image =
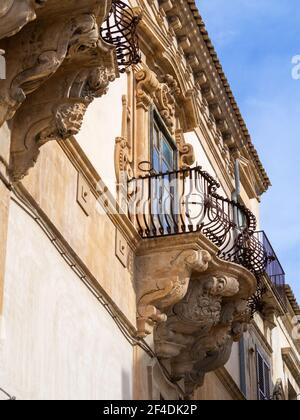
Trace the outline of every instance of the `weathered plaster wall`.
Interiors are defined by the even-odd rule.
[[[5,286],[4,314],[6,337],[1,341],[0,360],[0,383],[6,390],[20,399],[127,399],[132,397],[132,374],[133,352],[131,345],[127,342],[109,315],[64,261],[39,227],[28,215],[13,202],[10,213]]]

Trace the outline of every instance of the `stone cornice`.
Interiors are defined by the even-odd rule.
[[[265,189],[272,185],[258,155],[258,153],[254,146],[250,135],[245,122],[242,116],[229,83],[223,69],[220,61],[206,29],[205,24],[202,18],[196,5],[195,0],[184,0],[188,2],[191,11],[193,15],[202,37],[205,42],[212,61],[222,83],[223,89],[226,93],[228,99],[234,112],[239,125],[240,130],[247,142],[248,151],[253,160],[257,169],[261,176],[262,181]]]
[[[300,365],[299,354],[297,357],[297,354],[290,348],[283,348],[282,351],[282,357],[285,363],[293,376],[299,387],[300,387]]]
[[[237,105],[231,100],[231,89],[226,84],[221,71],[221,66],[211,45],[199,13],[195,7],[195,2],[184,0],[158,0],[159,10],[156,2],[150,2],[146,5],[142,0],[136,0],[141,9],[145,9],[143,21],[140,27],[141,44],[149,62],[153,61],[153,70],[156,66],[158,71],[166,71],[165,67],[172,66],[173,70],[182,89],[192,94],[195,110],[199,117],[199,112],[207,118],[208,129],[212,131],[216,141],[216,145],[222,152],[224,164],[224,171],[232,172],[234,152],[238,148],[243,157],[249,161],[249,167],[254,176],[253,178],[255,186],[249,184],[249,178],[244,170],[245,187],[249,192],[249,196],[258,198],[271,185],[250,138],[243,129],[244,122],[238,111]]]
[[[287,286],[286,284],[285,289],[286,296],[290,304],[291,308],[295,315],[300,315],[300,308],[294,293],[292,289],[288,284]]]

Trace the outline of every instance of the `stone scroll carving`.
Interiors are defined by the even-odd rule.
[[[47,0],[1,0],[0,9],[0,39],[12,36],[19,32],[26,24],[32,21],[36,18],[36,9],[44,6]]]
[[[176,250],[169,252],[163,252],[158,255],[153,266],[153,255],[140,257],[137,269],[138,299],[138,327],[139,335],[143,337],[152,332],[155,324],[167,320],[166,312],[168,308],[181,300],[186,295],[189,284],[192,271],[203,272],[207,269],[211,256],[207,251],[190,250],[180,251]]]
[[[147,68],[144,68],[136,73],[137,87],[137,104],[144,106],[147,111],[151,104],[154,104],[162,117],[171,134],[174,134],[176,121],[175,117],[176,113],[176,95],[178,95],[180,91],[175,80],[171,75],[167,75],[163,78],[163,82],[160,82],[154,72]]]
[[[25,100],[27,96],[36,90],[52,76],[60,67],[63,63],[68,64],[76,59],[80,64],[80,57],[84,57],[88,50],[93,51],[96,55],[99,41],[99,30],[96,16],[92,14],[82,14],[70,18],[56,19],[45,26],[43,22],[37,21],[35,25],[30,27],[26,27],[19,35],[8,41],[6,57],[7,63],[7,79],[0,84],[0,95],[1,99],[0,112],[0,126],[6,120],[11,119],[16,111]]]
[[[79,132],[87,108],[94,98],[100,97],[106,93],[107,87],[110,81],[114,80],[114,74],[103,66],[87,69],[66,71],[62,75],[60,71],[53,79],[47,83],[47,89],[43,95],[42,92],[35,92],[26,102],[26,106],[21,107],[13,120],[12,129],[12,138],[10,172],[11,177],[15,182],[21,180],[28,172],[30,168],[34,166],[39,154],[41,146],[52,140],[63,140],[71,137]]]
[[[194,149],[192,145],[185,142],[183,131],[181,129],[177,129],[175,135],[177,147],[179,154],[179,165],[181,169],[187,169],[192,166],[195,162],[195,156]]]
[[[201,235],[193,237],[194,247],[189,233],[178,238],[171,237],[158,240],[149,240],[148,244],[136,259],[136,280],[138,296],[137,307],[137,321],[139,336],[144,337],[153,332],[154,348],[158,358],[168,371],[174,382],[184,381],[186,397],[190,397],[198,386],[202,386],[206,373],[213,371],[225,365],[229,360],[233,343],[239,341],[251,320],[251,316],[247,300],[256,288],[256,281],[253,275],[242,267],[218,259],[213,249],[201,240]]]
[[[11,151],[10,174],[13,181],[18,181],[24,177],[36,161],[41,146],[50,140],[63,140],[79,132],[85,112],[92,100],[105,94],[109,85],[118,75],[115,47],[104,42],[100,36],[100,26],[106,17],[111,5],[111,0],[83,0],[80,4],[74,0],[60,1],[52,0],[46,2],[30,1],[26,3],[44,5],[35,21],[13,37],[5,40],[7,75],[5,80],[0,81],[0,126],[10,119],[11,135]]]
[[[158,325],[155,331],[155,346],[160,358],[171,361],[172,376],[176,380],[184,379],[187,394],[191,394],[195,388],[202,385],[206,373],[217,369],[226,364],[229,359],[233,342],[238,341],[245,329],[249,316],[247,310],[247,302],[236,298],[239,291],[239,283],[236,278],[217,273],[213,275],[203,275],[192,280],[185,298],[174,306],[169,312],[167,322],[163,324]]]

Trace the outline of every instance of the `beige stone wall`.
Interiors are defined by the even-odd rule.
[[[21,209],[12,202],[10,214],[5,286],[4,320],[6,333],[1,342],[0,358],[1,356],[0,383],[4,388],[19,399],[130,399],[132,395],[132,372],[133,350],[113,321],[111,317],[85,286],[67,265],[37,224]]]
[[[229,391],[216,375],[213,371],[212,373],[207,374],[203,387],[197,390],[195,396],[195,400],[216,400],[229,401],[233,400],[233,398]]]
[[[52,142],[44,146],[36,166],[24,180],[24,184],[35,201],[76,254],[80,258],[99,284],[112,299],[120,310],[134,326],[136,321],[136,300],[131,271],[123,266],[116,255],[116,227],[97,202],[96,198],[90,191],[89,196],[89,216],[84,212],[77,202],[78,170],[56,142]],[[128,267],[130,262],[126,260],[126,264]]]
[[[299,373],[300,363],[299,342],[298,340],[297,345],[292,339],[292,329],[287,328],[287,324],[289,324],[289,315],[287,315],[283,318],[278,318],[276,324],[276,328],[272,332],[272,339],[271,343],[273,351],[272,360],[272,377],[274,384],[280,378],[282,379],[286,394],[288,391],[288,381],[290,382],[296,392],[297,395],[300,395],[300,378]],[[292,372],[283,359],[283,355],[282,353],[283,349],[289,349],[294,356],[295,354],[295,371]]]
[[[234,343],[232,349],[231,356],[229,361],[226,365],[225,367],[238,387],[240,387],[240,380],[241,382],[240,373],[240,358],[239,343]]]
[[[0,180],[0,337],[1,335],[1,320],[2,304],[3,296],[4,274],[5,266],[6,250],[7,228],[8,216],[9,212],[10,194],[9,190],[6,187],[3,181],[4,180]],[[10,131],[5,123],[0,129],[0,173],[1,177],[5,180],[6,176],[6,168],[9,162],[10,138]]]
[[[122,95],[127,95],[127,75],[123,74],[120,78],[110,85],[108,93],[104,97],[97,99],[90,105],[84,118],[83,125],[80,132],[76,137],[78,142],[84,151],[88,158],[112,193],[115,195],[116,189],[116,185],[114,153],[115,139],[121,136],[122,132]]]

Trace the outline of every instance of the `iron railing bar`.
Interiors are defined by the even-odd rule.
[[[260,230],[261,231],[256,231],[255,234],[261,234],[263,239],[262,238],[262,243],[264,238],[265,239],[267,243],[270,248],[270,249],[274,255],[282,271],[282,274],[286,275],[285,271],[284,270],[276,253],[269,239],[264,231]]]

